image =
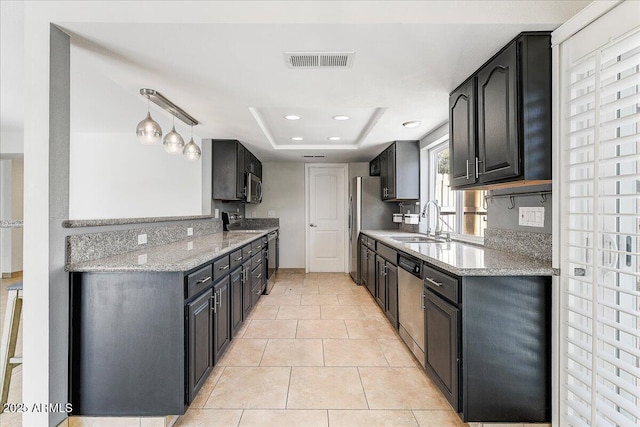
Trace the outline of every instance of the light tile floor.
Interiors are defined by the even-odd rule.
[[[20,403],[22,400],[22,366],[18,366],[13,371],[9,390],[8,403]],[[0,331],[2,331],[4,326],[7,303],[7,292],[6,288],[10,285],[22,280],[22,277],[7,279],[0,279]],[[22,427],[21,413],[2,413],[0,416],[0,427]],[[22,355],[22,321],[18,333],[16,348],[16,355]]]
[[[412,356],[366,289],[355,285],[348,275],[335,273],[313,273],[309,274],[278,274],[276,284],[269,296],[263,296],[188,410],[175,424],[180,427],[195,426],[329,426],[458,427],[464,425]]]

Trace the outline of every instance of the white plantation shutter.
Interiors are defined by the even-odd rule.
[[[561,140],[561,200],[560,357],[560,421],[562,426],[640,426],[640,146],[640,27],[573,60],[569,50],[562,45],[561,80],[562,135]],[[580,52],[590,51],[581,46]]]

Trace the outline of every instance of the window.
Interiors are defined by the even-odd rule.
[[[448,136],[438,141],[427,148],[427,157],[428,161],[426,177],[427,181],[426,185],[428,189],[427,200],[437,200],[441,208],[441,219],[442,231],[462,235],[483,237],[487,224],[485,196],[485,191],[477,190],[453,191],[449,186],[449,153]],[[430,207],[432,214],[428,226],[429,230],[434,230],[436,225],[435,210]]]

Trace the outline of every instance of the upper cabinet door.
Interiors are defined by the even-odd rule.
[[[387,199],[396,199],[396,146],[397,145],[393,144],[385,150],[387,151],[386,158],[387,178],[386,182],[387,190]]]
[[[475,78],[470,78],[451,94],[449,100],[449,147],[450,165],[451,187],[460,187],[475,183],[475,164],[476,154],[475,143],[476,139],[475,130]]]
[[[386,166],[387,152],[385,149],[379,156],[380,171],[381,195],[381,199],[386,201],[387,197],[387,192],[388,190],[387,185],[388,178],[387,180],[388,170]]]
[[[520,175],[520,162],[518,126],[519,122],[518,118],[517,43],[511,43],[509,47],[482,68],[478,74],[478,173],[480,182],[494,182]]]
[[[237,143],[237,155],[236,159],[237,163],[236,174],[237,174],[236,181],[236,197],[239,199],[243,199],[245,195],[245,157],[247,151],[241,143]]]

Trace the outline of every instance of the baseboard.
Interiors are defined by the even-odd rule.
[[[279,268],[276,274],[305,274],[305,269],[303,268]]]

